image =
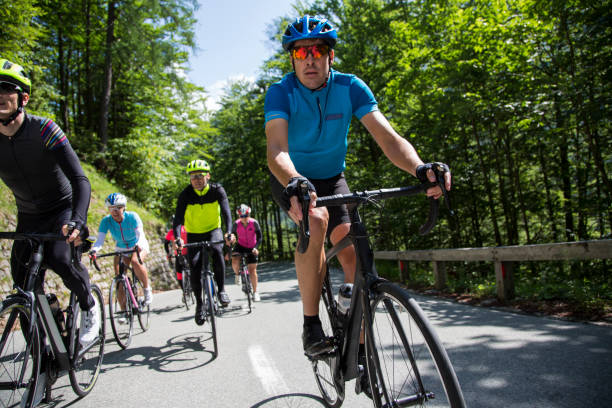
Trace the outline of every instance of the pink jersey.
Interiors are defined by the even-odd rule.
[[[242,223],[240,219],[236,221],[236,231],[238,239],[238,244],[245,248],[254,248],[257,242],[255,223],[256,222],[251,218],[245,227]]]

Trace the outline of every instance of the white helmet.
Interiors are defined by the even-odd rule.
[[[105,204],[106,208],[110,207],[111,206],[123,206],[125,207],[127,203],[127,197],[120,193],[111,193],[105,200]]]

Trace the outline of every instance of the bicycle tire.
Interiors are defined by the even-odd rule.
[[[243,269],[241,273],[244,284],[244,293],[246,294],[247,298],[249,313],[253,312],[252,311],[252,286],[250,278],[250,275]]]
[[[340,348],[337,346],[333,353],[328,354],[324,357],[312,360],[312,367],[317,385],[326,406],[330,408],[337,408],[341,406],[344,400],[345,394],[345,383],[340,371]],[[337,318],[334,315],[335,305],[335,301],[326,277],[326,282],[323,286],[321,298],[319,304],[319,315],[324,333],[328,337],[334,337],[333,322],[337,322]]]
[[[216,319],[215,304],[213,292],[213,278],[209,275],[205,275],[206,307],[207,307],[206,314],[208,315],[211,326],[212,334],[214,349],[213,357],[218,357],[218,348],[216,326]]]
[[[79,337],[78,316],[80,309],[76,301],[73,306],[76,316],[70,335],[70,343],[71,367],[69,371],[69,376],[71,385],[74,391],[78,396],[83,397],[89,393],[95,385],[99,376],[103,360],[105,340],[106,326],[104,299],[101,289],[97,285],[91,284],[91,293],[96,299],[96,305],[99,309],[100,317],[100,325],[98,339],[88,346],[86,353],[82,353],[78,338]]]
[[[136,277],[132,286],[132,290],[137,301],[138,305],[138,310],[136,311],[139,323],[140,326],[143,332],[147,331],[150,326],[150,305],[145,304],[145,294],[143,284],[139,281]]]
[[[109,298],[109,314],[114,338],[122,349],[126,349],[131,342],[133,331],[133,310],[131,301],[128,300],[129,296],[127,287],[124,278],[120,277],[115,277],[111,283]],[[121,303],[126,302],[123,311],[121,308]],[[123,294],[123,302],[121,300],[121,291]]]
[[[184,267],[182,274],[183,303],[188,311],[190,306],[194,304],[194,297],[191,285],[190,271],[188,267]]]
[[[442,344],[434,330],[415,300],[403,289],[391,282],[383,281],[375,285],[373,291],[375,296],[371,303],[371,330],[365,330],[366,352],[366,368],[375,407],[416,405],[421,406],[445,406],[453,408],[464,408],[465,403],[459,383],[449,358]]]
[[[31,339],[28,346],[27,336],[21,326],[29,326],[31,319],[29,302],[24,299],[17,298],[4,300],[0,306],[0,324],[3,328],[2,335],[0,339],[0,401],[3,406],[18,406],[24,402],[26,407],[33,406],[38,384],[38,374],[41,368],[41,340],[38,326],[34,325]],[[19,382],[19,376],[23,368],[24,378]],[[14,387],[17,382],[22,385]]]

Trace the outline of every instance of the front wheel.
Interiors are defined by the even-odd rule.
[[[323,357],[312,361],[312,367],[318,387],[327,407],[332,408],[336,408],[341,406],[343,402],[345,394],[345,384],[341,374],[340,365],[340,349],[337,345],[333,352]],[[323,287],[322,293],[319,305],[319,315],[324,333],[326,337],[334,337],[333,322],[336,322],[334,311],[336,310],[335,301],[329,285],[329,281],[326,277],[326,282]]]
[[[34,324],[32,334],[28,334],[31,318],[29,305],[22,299],[7,299],[0,305],[0,327],[2,327],[2,336],[0,340],[0,405],[4,407],[22,406],[29,407],[33,406],[36,394],[37,380],[41,364],[41,347],[38,326]]]
[[[70,343],[71,369],[69,371],[70,382],[75,393],[81,397],[87,395],[93,388],[97,380],[101,367],[104,353],[105,335],[105,311],[104,300],[101,289],[97,285],[91,284],[91,293],[95,298],[100,318],[100,325],[97,338],[83,349],[78,341],[80,320],[78,314],[80,311],[77,303],[74,302],[75,318],[70,335],[71,342]]]
[[[241,273],[242,277],[243,285],[243,290],[247,297],[249,312],[250,314],[252,311],[252,292],[253,294],[252,286],[250,278],[250,276],[247,271],[243,269]]]
[[[109,313],[112,330],[115,338],[117,342],[122,349],[126,349],[129,345],[131,341],[133,330],[133,310],[127,287],[125,280],[121,275],[113,279],[110,289],[109,298]]]
[[[410,405],[461,408],[465,407],[465,401],[457,378],[448,356],[433,328],[416,302],[405,290],[390,282],[380,282],[374,288],[375,297],[371,304],[372,325],[366,332],[366,366],[375,407],[406,406]]]
[[[208,316],[211,326],[213,342],[214,346],[214,357],[218,357],[218,349],[216,327],[216,321],[215,302],[213,292],[213,280],[212,276],[207,274],[204,279],[205,283],[205,291],[206,301],[205,299],[206,309],[205,311]]]
[[[192,289],[191,284],[190,271],[188,267],[184,267],[182,274],[182,283],[183,299],[183,303],[188,311],[190,307],[194,302],[194,298]]]

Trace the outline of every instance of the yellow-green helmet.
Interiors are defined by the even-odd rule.
[[[31,81],[27,77],[22,66],[13,63],[7,60],[2,58],[0,61],[0,82],[4,82],[12,84],[16,86],[20,92],[31,93]]]
[[[186,169],[187,174],[198,171],[206,172],[210,172],[210,167],[208,163],[204,160],[196,159],[198,160],[194,160],[187,164]]]

